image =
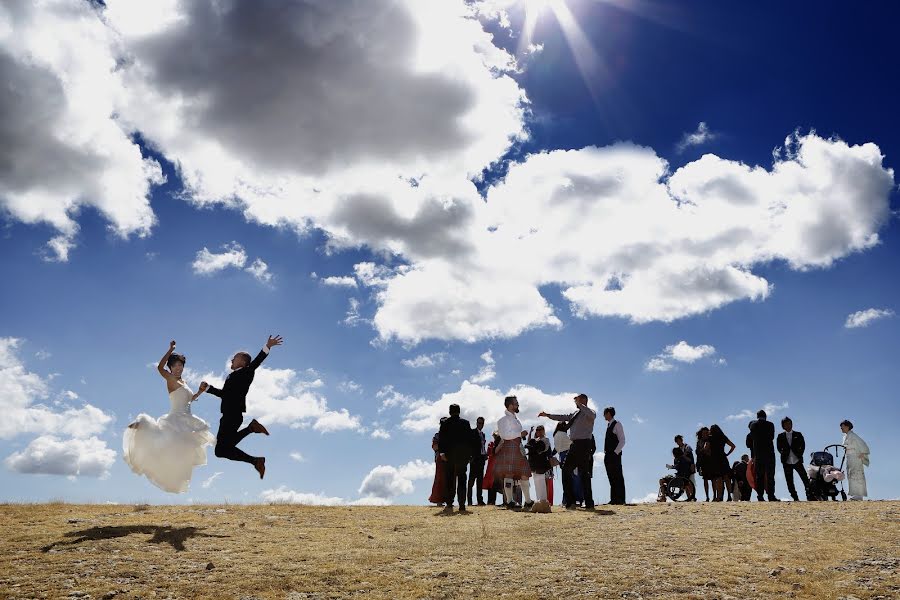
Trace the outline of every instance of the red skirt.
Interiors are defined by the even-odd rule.
[[[529,479],[531,475],[531,470],[526,458],[523,454],[519,440],[505,440],[496,456],[496,460],[494,465],[493,476],[502,480],[508,478],[518,480]]]
[[[446,501],[446,491],[447,463],[437,458],[435,463],[436,467],[435,475],[429,502],[435,504],[444,504]]]

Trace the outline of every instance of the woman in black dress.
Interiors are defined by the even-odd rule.
[[[730,463],[727,457],[734,451],[736,447],[724,433],[718,425],[715,424],[710,427],[708,440],[709,446],[709,475],[713,482],[714,502],[722,502],[724,497],[725,481],[730,471]],[[725,451],[726,444],[730,447],[727,453]]]
[[[696,434],[696,442],[695,446],[697,471],[703,479],[705,498],[708,503],[709,499],[709,483],[711,478],[708,474],[709,469],[710,457],[709,439],[710,429],[707,427],[701,427]]]

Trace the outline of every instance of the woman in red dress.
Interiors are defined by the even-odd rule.
[[[447,502],[446,495],[446,462],[440,458],[440,454],[438,450],[439,433],[435,433],[432,439],[432,448],[435,454],[435,475],[429,502],[439,505],[443,505]],[[443,422],[447,417],[444,417],[439,421]]]

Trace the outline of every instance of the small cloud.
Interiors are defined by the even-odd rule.
[[[874,321],[895,316],[895,311],[888,309],[879,309],[871,308],[866,310],[855,312],[849,315],[846,320],[844,326],[846,328],[861,328],[869,326]]]
[[[375,428],[371,433],[371,437],[375,439],[379,439],[388,440],[392,438],[389,432],[385,430],[380,428]]]
[[[349,298],[349,307],[344,319],[343,318],[343,323],[352,327],[365,322],[365,319],[361,317],[359,310],[360,308],[360,301],[355,298]]]
[[[389,408],[400,406],[410,406],[414,401],[414,399],[401,393],[396,390],[393,385],[385,385],[376,394],[376,398],[381,399],[382,403],[379,412]]]
[[[31,441],[26,448],[7,457],[4,462],[10,470],[25,474],[42,474],[61,475],[70,477],[83,476],[106,478],[115,460],[116,452],[106,446],[106,442],[96,437],[64,439],[51,435],[43,435]]]
[[[426,368],[433,367],[444,362],[446,354],[442,352],[440,353],[435,353],[430,355],[422,354],[410,359],[405,359],[401,361],[403,365],[412,368]]]
[[[632,498],[630,502],[634,504],[655,503],[657,500],[658,492],[648,492],[645,496],[637,498]]]
[[[716,352],[715,346],[707,345],[692,346],[683,340],[675,344],[665,347],[663,351],[655,357],[651,358],[645,365],[645,370],[652,372],[663,372],[672,370],[674,366],[673,362],[679,362],[688,364],[692,364],[701,359],[714,356]],[[726,364],[724,358],[719,358],[715,363],[721,365]]]
[[[492,355],[492,350],[489,350],[481,355],[481,359],[485,363],[481,368],[478,373],[470,378],[470,382],[477,384],[485,383],[495,378],[496,374],[494,367],[495,367],[495,361]]]
[[[705,122],[700,122],[696,130],[690,133],[685,133],[677,145],[678,153],[683,152],[688,148],[694,146],[698,146],[718,138],[718,134],[711,131]]]
[[[431,479],[434,474],[434,467],[433,463],[417,459],[399,467],[384,465],[377,466],[370,471],[364,479],[358,491],[361,496],[379,498],[387,500],[400,495],[411,494],[414,490],[413,481],[421,479]]]
[[[343,381],[338,385],[338,389],[342,392],[347,393],[361,393],[363,389],[361,385],[351,380],[346,380],[348,381]]]
[[[756,416],[757,410],[745,409],[738,413],[726,416],[725,419],[730,421],[741,420],[752,420],[757,418]],[[766,413],[768,418],[770,417],[775,413],[782,411],[789,407],[789,403],[785,402],[781,404],[766,403],[762,408]]]
[[[219,478],[224,472],[215,472],[215,473],[203,482],[202,482],[201,486],[205,489],[209,488],[217,478]]]
[[[332,277],[327,277],[320,280],[323,285],[331,287],[335,287],[358,288],[357,280],[353,277],[349,276],[330,276]]]
[[[646,423],[646,420],[636,413],[635,413],[631,420],[638,424],[642,424]]]
[[[192,268],[195,274],[204,275],[210,275],[231,268],[243,268],[247,260],[247,255],[241,244],[234,241],[222,246],[222,252],[218,253],[214,253],[210,251],[205,247],[198,251],[192,264]]]
[[[295,451],[294,451],[289,454],[289,455],[291,459],[297,462],[304,462],[305,460],[304,456],[299,452]]]
[[[248,272],[258,281],[265,284],[270,284],[273,279],[273,274],[268,270],[268,266],[262,259],[258,258],[253,261],[253,263],[244,270]]]
[[[40,350],[35,353],[35,357],[39,360],[45,360],[49,359],[52,355],[50,352],[44,350]]]

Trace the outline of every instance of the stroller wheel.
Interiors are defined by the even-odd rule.
[[[841,496],[842,501],[846,501],[847,499],[847,495],[845,491],[841,490],[840,494]]]

